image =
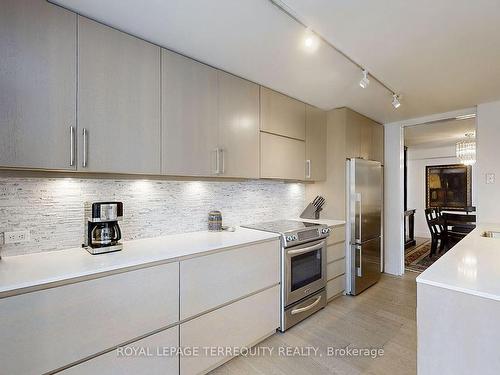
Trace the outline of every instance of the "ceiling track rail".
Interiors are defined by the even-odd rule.
[[[368,70],[366,68],[345,53],[330,42],[325,37],[315,30],[309,25],[303,19],[298,13],[285,2],[281,0],[268,0],[282,12],[316,36],[320,40],[341,55],[347,60],[351,63],[357,67],[362,71]],[[397,92],[388,85],[368,71],[369,76],[393,95],[398,95]]]

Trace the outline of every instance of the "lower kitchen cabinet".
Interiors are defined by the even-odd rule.
[[[332,244],[327,246],[327,261],[330,262],[340,259],[345,257],[345,251],[346,253],[345,246],[345,242],[338,242],[340,243]]]
[[[261,132],[260,136],[261,142],[261,153],[260,157],[261,169],[260,173],[262,178],[290,179],[291,180],[305,180],[305,141],[285,137],[269,133]]]
[[[344,293],[345,289],[346,277],[345,275],[341,275],[327,282],[326,290],[327,294],[327,299],[329,300],[340,295],[340,294]]]
[[[345,274],[345,258],[344,258],[333,261],[327,264],[327,279],[329,280],[337,277],[341,275]]]
[[[68,365],[111,348],[125,342],[170,325],[178,321],[179,303],[178,285],[179,275],[179,263],[171,263],[112,275],[6,298],[0,299],[0,342],[9,344],[0,346],[1,373],[12,375],[24,375],[46,373]]]
[[[188,318],[247,295],[280,283],[280,263],[279,259],[280,245],[278,240],[266,242],[186,260],[180,262],[180,320]]]
[[[179,373],[179,357],[174,353],[170,356],[169,349],[178,347],[179,339],[179,326],[178,325],[119,348],[89,360],[60,372],[63,375],[87,375],[91,374],[108,375],[134,375],[138,374],[145,375],[167,375]]]
[[[329,245],[345,241],[345,225],[340,225],[342,226],[332,227],[330,228],[330,232],[329,236],[327,240],[327,244]]]
[[[232,356],[208,352],[204,352],[203,348],[217,351],[218,348],[237,348],[253,346],[266,337],[274,333],[279,326],[279,297],[280,293],[279,286],[274,287],[240,300],[181,324],[180,329],[180,347],[193,347],[200,348],[200,356],[180,356],[180,374],[187,375],[205,373],[215,368],[232,357]]]

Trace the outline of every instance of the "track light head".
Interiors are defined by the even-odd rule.
[[[367,70],[363,70],[363,78],[361,79],[359,83],[360,87],[365,88],[369,85],[370,81],[368,78],[368,74]]]
[[[399,101],[400,97],[398,94],[394,93],[393,96],[392,104],[395,109],[399,108],[401,106],[400,99]]]

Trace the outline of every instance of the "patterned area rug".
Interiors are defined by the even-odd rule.
[[[432,259],[429,257],[431,248],[430,240],[418,246],[414,249],[405,254],[405,268],[410,271],[417,272],[421,272],[425,270],[444,254],[444,252],[438,254],[433,256]]]

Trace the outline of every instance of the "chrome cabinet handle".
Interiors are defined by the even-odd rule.
[[[306,178],[309,179],[311,178],[311,160],[306,160]]]
[[[287,253],[287,255],[298,255],[302,254],[316,250],[320,249],[325,246],[325,244],[323,240],[322,242],[316,245],[311,246],[299,249],[293,250],[289,250]]]
[[[223,174],[225,173],[225,153],[223,148],[222,148],[219,150],[220,154],[221,166],[220,173]]]
[[[216,164],[214,174],[220,174],[220,149],[217,147],[215,150],[215,162]]]
[[[88,150],[88,132],[86,128],[83,128],[83,156],[82,165],[85,169],[87,167],[88,161],[87,159],[88,155],[87,156]]]
[[[75,130],[74,126],[70,126],[70,166],[74,166],[75,164]]]
[[[294,309],[291,311],[291,315],[293,315],[301,313],[309,310],[315,307],[320,301],[322,297],[320,294],[313,303],[305,307],[301,308]]]

